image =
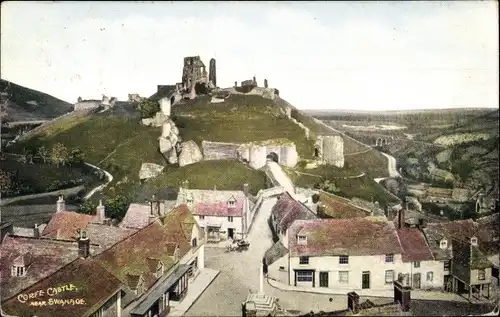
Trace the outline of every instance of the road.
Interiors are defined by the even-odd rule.
[[[100,191],[106,187],[107,185],[113,181],[113,176],[108,172],[96,166],[89,163],[83,163],[86,165],[95,169],[102,171],[106,175],[107,181],[106,183],[98,186],[92,189],[84,198],[86,200],[88,199],[98,191]]]
[[[258,292],[261,261],[265,252],[272,244],[272,234],[267,222],[272,208],[276,202],[276,198],[265,200],[255,219],[248,237],[250,244],[248,251],[241,252],[226,252],[221,248],[205,247],[205,265],[210,268],[216,269],[221,271],[218,277],[185,314],[185,316],[241,316],[241,305],[246,299],[249,293]],[[309,293],[300,293],[277,290],[264,281],[264,292],[269,295],[278,297],[281,306],[289,310],[294,310],[306,313],[312,310],[336,310],[345,308],[347,304],[347,297],[340,295],[321,295]]]

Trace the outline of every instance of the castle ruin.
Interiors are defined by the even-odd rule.
[[[217,87],[216,80],[216,61],[213,57],[210,61],[209,68],[209,84],[214,87]]]
[[[321,164],[328,164],[333,165],[340,168],[344,168],[344,144],[342,136],[324,136],[318,135],[315,143],[314,156]]]

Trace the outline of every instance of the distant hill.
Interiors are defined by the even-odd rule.
[[[69,103],[44,93],[28,88],[27,88],[0,78],[0,87],[2,107],[1,111],[2,115],[2,121],[24,121],[45,120],[55,118],[73,110],[73,105]]]

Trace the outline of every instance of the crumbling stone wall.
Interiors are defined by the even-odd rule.
[[[196,83],[208,83],[208,76],[205,65],[201,60],[200,56],[192,56],[184,58],[184,62],[182,79],[183,89],[189,92],[193,88]]]
[[[298,156],[295,145],[293,142],[281,140],[268,140],[264,142],[256,142],[240,144],[236,143],[231,143],[204,141],[202,143],[203,158],[207,160],[237,159],[247,163],[253,168],[258,169],[266,165],[268,157],[271,153],[275,153],[278,157],[278,164],[290,167],[295,167],[298,161]]]
[[[340,136],[318,136],[315,145],[315,151],[314,155],[318,161],[324,164],[329,164],[341,168],[344,166],[344,153],[343,138]]]
[[[278,97],[278,93],[276,89],[272,88],[269,88],[255,87],[247,93],[243,93],[238,91],[233,87],[231,88],[224,89],[224,91],[227,91],[232,94],[254,95],[262,96],[264,98],[268,99],[273,100],[277,97]]]

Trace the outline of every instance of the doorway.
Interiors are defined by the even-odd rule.
[[[369,289],[370,287],[370,272],[368,271],[363,271],[362,274],[362,289]]]
[[[228,238],[233,239],[234,239],[234,229],[232,228],[228,228]]]
[[[419,273],[414,273],[413,276],[413,288],[418,289],[420,289],[421,285],[421,274]]]
[[[319,273],[320,285],[318,286],[322,287],[326,287],[327,289],[329,282],[328,284],[329,276],[328,272],[321,272]]]

